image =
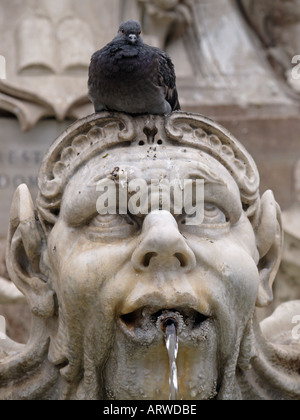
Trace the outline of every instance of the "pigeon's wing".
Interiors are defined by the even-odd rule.
[[[171,104],[172,110],[180,110],[180,106],[178,98],[178,94],[176,86],[176,78],[175,71],[173,63],[168,55],[163,51],[158,48],[154,48],[157,55],[158,63],[158,81],[159,85],[164,87],[165,89],[166,100]]]

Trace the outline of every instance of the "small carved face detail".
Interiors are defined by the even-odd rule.
[[[103,397],[122,399],[132,398],[169,399],[169,368],[163,333],[157,326],[157,320],[164,311],[177,312],[183,321],[179,337],[178,370],[179,376],[179,399],[210,399],[216,396],[224,378],[236,364],[247,326],[252,316],[259,288],[258,255],[253,228],[243,210],[237,184],[226,169],[212,157],[202,152],[170,146],[162,146],[149,158],[148,145],[112,151],[104,159],[100,156],[92,159],[74,175],[65,190],[58,220],[48,238],[47,259],[52,271],[51,280],[56,291],[68,336],[68,358],[76,357],[76,352],[84,352],[85,370],[99,372],[99,381],[103,390]],[[149,186],[153,180],[200,179],[204,181],[204,213],[201,225],[186,224],[186,213],[175,214],[170,195],[170,209],[150,208],[151,198],[158,193],[149,188],[149,211],[144,214],[131,214],[129,205],[126,211],[118,209],[119,197],[115,214],[98,214],[97,203],[100,194],[97,188],[99,181],[109,178],[120,187],[122,173],[127,175],[126,182],[139,178]],[[110,177],[115,168],[119,168],[118,179]],[[76,342],[86,343],[83,348],[71,344]],[[163,190],[159,199],[163,200],[165,192]]]

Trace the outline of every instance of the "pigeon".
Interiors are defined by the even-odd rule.
[[[120,24],[117,36],[103,48],[93,54],[90,65],[88,82],[89,98],[94,105],[95,112],[100,112],[105,110],[123,112],[130,114],[169,114],[173,111],[180,110],[176,85],[176,78],[174,66],[169,56],[159,48],[146,45],[141,36],[141,26],[138,21],[130,20]]]

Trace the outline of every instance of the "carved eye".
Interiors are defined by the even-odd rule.
[[[205,203],[204,208],[204,217],[203,224],[206,225],[211,225],[224,224],[228,221],[225,215],[221,209],[215,205],[210,203]]]
[[[106,242],[115,241],[119,239],[125,239],[132,236],[138,230],[138,226],[136,222],[126,215],[122,216],[118,214],[112,215],[99,215],[99,214],[93,218],[89,225],[87,229],[87,233],[88,239],[93,241]]]
[[[101,215],[99,214],[95,217],[94,217],[90,225],[91,226],[99,228],[104,228],[102,229],[113,227],[120,218],[120,216],[118,215],[112,215],[108,214],[106,215]]]
[[[197,234],[202,235],[204,230],[223,229],[229,229],[230,224],[228,223],[229,221],[225,214],[219,207],[214,204],[210,203],[204,203],[204,209],[203,220],[198,225],[196,217],[194,224],[192,218],[196,216],[190,216],[188,221],[186,215],[179,217],[178,222],[181,230],[197,235]]]

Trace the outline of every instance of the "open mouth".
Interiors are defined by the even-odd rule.
[[[175,326],[178,337],[180,341],[189,341],[197,339],[203,339],[208,330],[208,325],[211,318],[191,308],[185,307],[165,308],[159,309],[145,306],[134,311],[120,316],[120,323],[123,331],[132,338],[136,340],[149,343],[151,341],[161,340],[165,333],[166,328],[172,324]]]

